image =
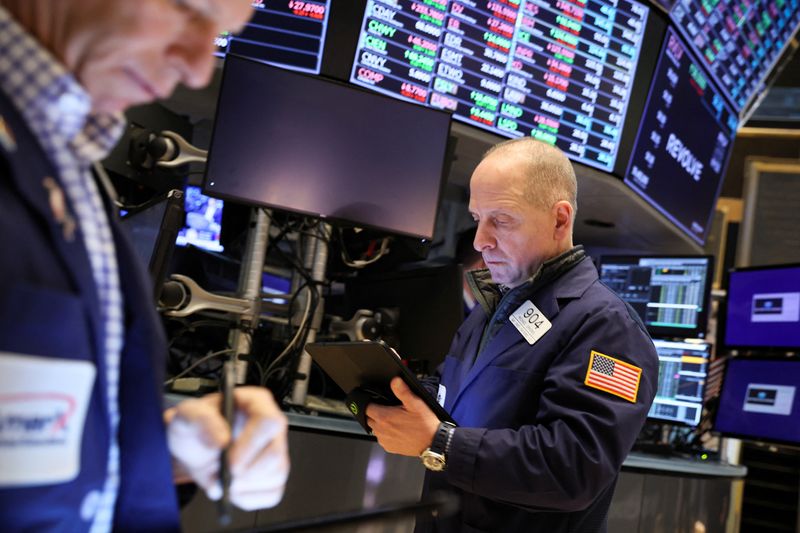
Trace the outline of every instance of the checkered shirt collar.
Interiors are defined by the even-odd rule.
[[[40,142],[46,147],[50,146],[54,135],[69,145],[76,157],[86,164],[104,158],[117,143],[124,130],[125,122],[122,114],[96,114],[91,112],[91,97],[75,78],[39,42],[17,23],[7,11],[0,6],[0,90],[7,94],[15,106],[23,115]]]

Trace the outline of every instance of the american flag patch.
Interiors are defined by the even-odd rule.
[[[584,384],[589,386],[616,395],[635,404],[641,375],[641,368],[592,350]]]

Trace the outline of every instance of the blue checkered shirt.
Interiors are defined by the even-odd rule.
[[[109,451],[107,475],[103,490],[91,492],[84,497],[81,514],[92,532],[111,531],[119,482],[119,451],[117,437],[119,422],[118,400],[120,357],[123,341],[123,309],[116,253],[109,223],[99,192],[90,170],[92,162],[102,159],[118,141],[124,130],[124,121],[121,115],[92,115],[90,97],[73,76],[4,10],[0,7],[0,87],[21,113],[58,171],[67,196],[72,203],[98,290],[100,308],[105,330],[105,359],[107,366],[107,401],[112,438]]]

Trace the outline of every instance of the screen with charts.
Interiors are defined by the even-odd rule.
[[[738,120],[736,115],[675,32],[669,29],[665,39],[624,181],[629,186],[695,241],[701,245],[705,242],[737,130]]]
[[[318,74],[321,69],[321,62],[331,0],[308,1],[304,0],[253,0],[254,15],[240,33],[234,35],[227,32],[220,35],[215,39],[216,53],[219,57],[231,53],[294,70]]]
[[[628,0],[368,0],[350,81],[396,97],[453,112],[456,119],[507,137],[530,136],[558,146],[572,159],[610,172],[614,166],[649,11],[643,4]]]
[[[701,420],[705,386],[707,378],[711,344],[658,340],[653,340],[659,359],[659,373],[657,393],[647,418],[668,422],[696,426]]]
[[[195,186],[185,186],[185,201],[186,223],[177,236],[176,245],[181,246],[192,245],[212,252],[222,252],[224,249],[220,242],[222,216],[224,204],[222,200],[203,195],[200,188]]]
[[[703,338],[706,332],[711,280],[713,279],[713,258],[709,256],[664,257],[624,256],[601,256],[599,268],[601,281],[633,307],[642,319],[651,334],[658,337]]]
[[[768,359],[730,358],[727,363],[714,425],[714,429],[720,433],[747,439],[773,441],[796,445],[800,444],[800,395],[797,390],[800,385],[800,359]]]
[[[704,64],[726,97],[734,106],[737,112],[744,110],[750,101],[764,86],[764,80],[800,25],[800,0],[675,0],[670,11],[670,17],[683,34],[698,57],[702,58]]]
[[[432,239],[443,179],[451,120],[449,114],[387,97],[350,85],[273,67],[262,63],[231,55],[226,59],[203,190],[213,196],[346,222],[361,227],[372,227],[424,239]]]
[[[727,295],[727,310],[725,324],[725,345],[729,348],[749,348],[773,351],[777,349],[788,350],[800,350],[800,265],[783,266],[743,269],[730,271]]]

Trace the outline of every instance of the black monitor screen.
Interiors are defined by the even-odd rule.
[[[292,72],[230,55],[226,61],[204,184],[205,192],[210,195],[322,217],[328,217],[395,233],[425,238],[432,238],[440,193],[450,125],[450,114],[399,101],[354,87]]]
[[[613,170],[650,8],[632,0],[368,0],[350,80],[356,83],[393,96],[453,112],[456,119],[508,137],[531,136],[559,147],[572,159],[608,171]]]
[[[800,23],[800,2],[796,0],[749,0],[742,2],[734,0],[676,0],[670,12],[670,17],[688,40],[695,53],[700,57],[725,95],[738,111],[743,109],[763,87],[764,79],[796,32]]]
[[[666,422],[697,426],[702,415],[703,401],[710,354],[710,345],[706,343],[695,343],[660,340],[653,340],[659,359],[659,375],[657,393],[648,415],[649,418]]]
[[[642,319],[653,336],[685,338],[705,337],[711,284],[713,277],[713,262],[711,256],[662,257],[619,256],[603,256],[600,260],[600,280],[632,306]]]
[[[670,29],[667,34],[655,74],[625,179],[625,183],[662,213],[690,237],[700,244],[704,244],[736,133],[738,118],[675,33]]]
[[[721,433],[747,439],[770,441],[800,445],[800,395],[797,390],[800,385],[800,360],[772,360],[764,359],[732,358],[727,363],[714,426],[715,430]]]
[[[800,265],[783,266],[735,270],[730,272],[727,294],[727,310],[725,324],[725,345],[729,348],[751,348],[765,350],[781,349],[786,350],[800,350]]]
[[[240,33],[234,35],[226,32],[215,39],[216,55],[221,56],[231,53],[294,70],[318,74],[321,69],[321,61],[330,7],[330,0],[322,0],[314,2],[303,0],[253,0],[254,13],[250,21]]]
[[[345,298],[348,317],[360,309],[388,309],[397,312],[396,336],[395,343],[399,354],[405,359],[429,362],[426,371],[431,373],[446,356],[454,335],[463,321],[464,315],[463,288],[463,269],[457,265],[445,265],[374,275],[364,273],[346,282]]]

